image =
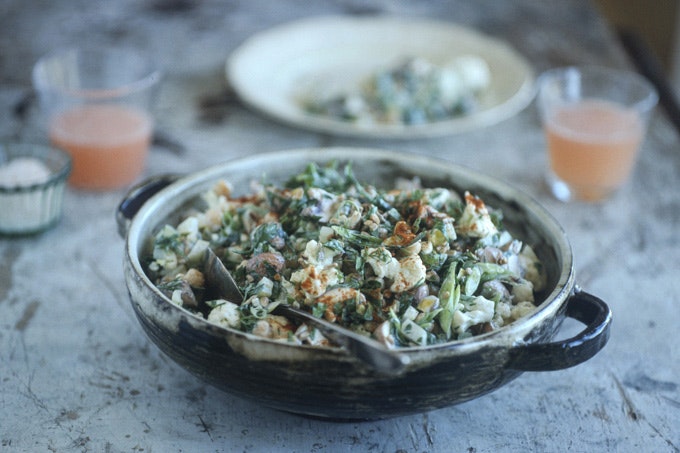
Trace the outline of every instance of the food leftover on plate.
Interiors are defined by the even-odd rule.
[[[326,117],[330,119],[362,124],[405,125],[416,125],[448,120],[473,113],[477,110],[480,97],[490,85],[491,77],[489,66],[482,58],[471,55],[463,55],[439,65],[421,57],[407,59],[396,66],[378,70],[365,79],[355,91],[329,95],[313,94],[302,100],[303,109],[310,114]]]

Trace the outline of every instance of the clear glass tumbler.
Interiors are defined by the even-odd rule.
[[[537,104],[546,136],[548,157],[547,182],[554,196],[563,201],[576,200],[594,202],[605,200],[618,190],[629,179],[646,132],[650,113],[658,101],[658,94],[652,85],[641,76],[633,72],[602,67],[567,67],[547,71],[538,78]]]
[[[37,62],[33,71],[33,84],[38,95],[49,139],[52,144],[68,152],[73,160],[73,169],[69,182],[74,187],[98,190],[114,189],[132,183],[144,169],[153,129],[151,106],[161,75],[159,71],[144,54],[133,50],[113,48],[97,49],[72,49],[62,50],[46,55]]]

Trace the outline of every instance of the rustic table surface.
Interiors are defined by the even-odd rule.
[[[152,150],[144,177],[167,172],[190,172],[239,156],[283,149],[339,145],[384,148],[434,156],[481,170],[520,188],[541,202],[565,228],[574,249],[578,284],[606,301],[615,313],[610,342],[601,353],[580,366],[557,372],[527,373],[492,394],[449,408],[389,420],[354,423],[332,423],[283,414],[209,387],[164,356],[143,333],[131,309],[122,273],[123,240],[118,235],[113,213],[126,190],[97,193],[68,189],[61,223],[35,238],[0,238],[0,451],[142,451],[147,452],[268,451],[322,452],[341,451],[409,452],[576,451],[680,452],[680,356],[677,333],[680,316],[680,148],[677,133],[658,108],[632,180],[616,197],[602,204],[563,204],[550,197],[542,179],[545,145],[533,104],[516,116],[494,126],[446,138],[392,141],[342,138],[285,127],[245,107],[228,94],[223,73],[224,62],[232,50],[251,34],[296,18],[324,14],[364,15],[379,14],[437,18],[467,25],[511,44],[531,62],[536,73],[565,64],[594,63],[615,67],[631,66],[615,36],[589,2],[580,0],[447,1],[396,2],[387,0],[315,2],[303,0],[270,1],[172,0],[70,0],[66,1],[6,0],[0,4],[0,134],[2,140],[41,141],[30,83],[31,66],[39,56],[55,47],[78,44],[133,45],[152,53],[166,70],[156,111],[161,139]]]

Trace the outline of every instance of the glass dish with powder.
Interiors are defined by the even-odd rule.
[[[67,178],[71,170],[71,157],[57,149],[41,145],[20,143],[1,143],[0,148],[0,235],[18,235],[38,233],[55,224],[61,218],[63,195]]]

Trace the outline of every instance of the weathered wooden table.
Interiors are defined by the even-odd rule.
[[[598,205],[558,203],[549,196],[543,183],[544,141],[533,105],[515,117],[494,126],[447,138],[395,141],[340,138],[285,127],[232,101],[225,88],[223,65],[231,50],[253,33],[292,19],[319,14],[387,14],[438,18],[468,25],[507,41],[530,60],[536,72],[564,64],[593,63],[617,67],[630,66],[620,46],[590,2],[554,0],[392,2],[387,0],[318,2],[305,1],[83,0],[52,2],[6,0],[0,6],[0,138],[29,141],[39,140],[29,74],[34,60],[53,47],[83,43],[134,45],[154,54],[166,70],[158,106],[159,130],[173,142],[159,142],[153,149],[145,176],[168,172],[190,172],[238,156],[282,149],[336,145],[378,147],[436,156],[481,170],[507,181],[534,196],[560,221],[572,241],[579,285],[608,302],[615,313],[610,343],[601,353],[582,365],[560,372],[528,373],[496,392],[461,405],[422,414],[383,421],[341,424],[317,421],[276,412],[210,388],[162,355],[141,331],[129,305],[121,269],[123,242],[117,234],[113,213],[126,190],[98,193],[68,190],[62,223],[39,237],[0,239],[0,451],[186,451],[311,451],[439,452],[547,451],[680,451],[680,357],[677,334],[680,317],[680,240],[680,159],[678,135],[658,109],[632,181],[615,198]]]

